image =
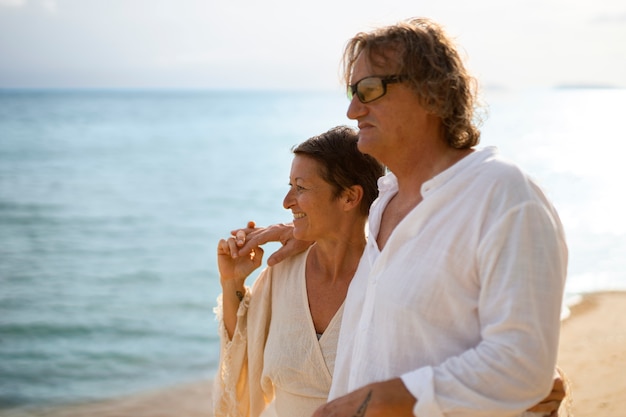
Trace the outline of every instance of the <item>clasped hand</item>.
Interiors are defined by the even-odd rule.
[[[282,246],[278,250],[271,254],[267,260],[268,266],[273,266],[290,257],[302,252],[308,248],[314,242],[296,240],[293,236],[293,224],[277,224],[262,228],[256,228],[255,223],[250,221],[245,229],[237,229],[230,232],[234,236],[245,236],[243,244],[239,246],[238,256],[246,256],[250,251],[254,251],[262,245],[269,242],[280,242]]]
[[[254,229],[254,222],[248,222],[248,229],[233,231],[233,235],[227,239],[222,239],[218,242],[217,255],[221,283],[228,281],[237,280],[243,281],[250,273],[261,265],[264,252],[260,246],[251,244],[246,239],[247,235],[244,230]]]

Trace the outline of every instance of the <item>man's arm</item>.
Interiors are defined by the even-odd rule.
[[[406,388],[400,378],[397,378],[389,380],[370,384],[336,399],[318,408],[312,417],[385,417],[389,416],[402,417],[413,417],[413,410],[416,400],[413,396]]]
[[[417,400],[408,390],[400,378],[395,378],[386,381],[370,384],[333,400],[317,409],[312,417],[383,417],[391,415],[401,417],[414,417],[413,409]],[[552,391],[539,403],[527,411],[549,413],[550,417],[556,417],[562,402],[567,397],[567,388],[560,370],[554,376]]]
[[[290,257],[305,251],[314,242],[297,240],[293,236],[293,224],[277,224],[262,228],[257,228],[254,221],[249,221],[246,229],[239,229],[231,231],[232,236],[239,236],[236,234],[242,230],[245,234],[245,243],[239,248],[239,256],[245,256],[254,248],[269,242],[280,242],[282,246],[267,258],[267,265],[272,266]]]

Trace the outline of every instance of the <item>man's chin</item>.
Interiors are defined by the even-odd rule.
[[[367,153],[368,146],[371,141],[367,134],[365,134],[359,133],[359,135],[357,143],[357,147],[359,151],[363,153]]]
[[[361,153],[370,155],[376,157],[374,156],[375,150],[375,146],[373,146],[373,139],[370,138],[365,135],[362,138],[359,134],[359,139],[357,143],[357,147],[358,149]]]

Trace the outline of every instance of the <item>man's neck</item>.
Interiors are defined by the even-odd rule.
[[[445,152],[428,156],[422,154],[420,158],[408,163],[398,164],[397,171],[390,167],[398,181],[398,192],[389,202],[384,210],[378,235],[376,239],[380,250],[382,250],[391,234],[396,227],[408,213],[414,209],[422,200],[421,189],[424,183],[452,166],[471,153],[472,149],[461,150],[450,148]]]

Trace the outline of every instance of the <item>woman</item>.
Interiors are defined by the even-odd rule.
[[[250,290],[244,286],[245,278],[261,264],[263,252],[258,246],[248,256],[236,257],[238,249],[233,237],[218,243],[218,265],[223,293],[218,300],[217,315],[220,320],[221,358],[214,393],[214,416],[259,416],[271,401],[275,402],[277,416],[310,417],[317,408],[326,402],[332,376],[343,303],[351,280],[357,268],[366,243],[365,228],[370,205],[377,196],[377,179],[384,174],[384,167],[370,156],[360,153],[357,148],[358,135],[354,129],[340,125],[293,148],[294,157],[291,169],[289,189],[282,205],[293,213],[294,235],[297,239],[316,242],[303,253],[263,271]]]

